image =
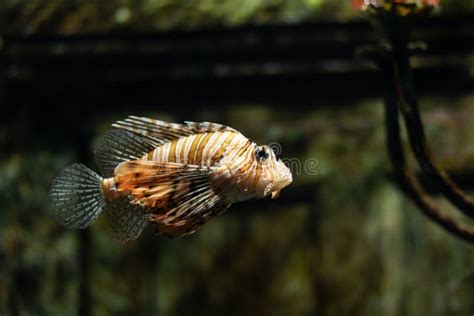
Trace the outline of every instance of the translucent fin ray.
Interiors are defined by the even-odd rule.
[[[178,221],[160,220],[153,219],[153,215],[150,215],[150,223],[153,223],[154,229],[156,234],[163,235],[170,237],[174,237],[178,236],[180,237],[192,234],[196,231],[198,227],[204,224],[212,218],[226,211],[232,204],[224,201],[220,201],[212,207],[207,209],[205,213],[198,216],[193,215],[187,218],[187,220]]]
[[[74,164],[61,171],[54,181],[50,191],[50,198],[52,202],[53,215],[61,224],[70,229],[77,228],[85,228],[91,225],[101,212],[105,205],[105,201],[101,191],[101,184],[102,178],[94,172],[81,164]]]
[[[140,236],[140,235],[148,223],[146,217],[145,209],[137,205],[131,204],[128,197],[125,197],[108,204],[104,211],[106,215],[107,222],[112,231],[114,238],[118,241],[124,243],[130,240],[133,240]]]
[[[162,142],[151,137],[137,135],[131,132],[123,130],[113,130],[109,132],[96,143],[95,148],[95,160],[101,172],[104,177],[114,177],[114,170],[117,165],[125,161],[139,159],[149,152],[162,145]]]
[[[209,132],[218,132],[230,131],[237,132],[233,128],[220,124],[208,122],[193,122],[187,121],[183,124],[165,122],[144,117],[130,116],[124,120],[116,122],[112,126],[116,128],[129,131],[136,134],[155,138],[164,142],[166,142],[183,137],[189,136],[195,134]]]
[[[129,192],[133,198],[132,203],[150,209],[150,213],[147,217],[148,222],[169,228],[163,232],[175,236],[181,236],[193,232],[196,227],[209,216],[215,206],[222,202],[221,196],[215,193],[209,180],[209,174],[212,168],[192,165],[185,165],[178,163],[168,163],[148,161],[131,161],[120,164],[116,169],[117,183],[118,189],[123,192]]]

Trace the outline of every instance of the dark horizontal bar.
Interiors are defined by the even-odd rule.
[[[208,60],[223,61],[262,60],[271,56],[275,59],[310,57],[314,59],[319,57],[332,58],[342,57],[351,58],[356,47],[362,44],[375,41],[375,35],[367,22],[356,21],[347,23],[317,23],[297,25],[253,26],[225,29],[213,29],[187,32],[175,31],[160,33],[125,33],[87,34],[70,36],[52,35],[16,36],[3,36],[4,55],[9,58],[20,58],[24,62],[33,62],[38,59],[50,57],[61,62],[62,55],[68,58],[90,58],[90,62],[94,62],[94,57],[100,61],[104,56],[129,63],[140,60],[135,57],[160,59],[163,63],[184,60]],[[461,52],[472,51],[474,47],[474,15],[465,17],[438,17],[420,20],[414,31],[414,40],[426,40],[431,48],[430,53]]]
[[[347,30],[349,25],[352,30],[366,30],[370,29],[369,23],[364,20],[359,20],[344,23],[338,22],[324,22],[289,24],[276,24],[246,25],[238,27],[212,27],[193,30],[182,30],[178,29],[166,31],[149,32],[145,31],[122,30],[103,33],[82,33],[70,35],[39,33],[26,35],[22,34],[2,34],[5,40],[11,42],[19,41],[24,42],[40,42],[62,40],[73,42],[91,41],[103,41],[104,39],[117,40],[127,40],[131,39],[138,40],[145,40],[154,39],[158,37],[176,40],[185,39],[190,39],[198,37],[216,38],[244,34],[248,32],[253,32],[257,31],[263,34],[272,34],[281,33],[287,31],[310,32],[320,29],[343,30]],[[470,19],[466,19],[462,24],[468,23]]]
[[[61,40],[71,42],[91,41],[116,40],[147,40],[159,38],[169,38],[174,40],[187,39],[199,37],[216,38],[243,34],[247,32],[253,32],[257,31],[262,34],[267,34],[271,35],[284,33],[285,31],[309,32],[316,30],[330,30],[334,31],[339,30],[348,31],[369,31],[371,27],[365,18],[360,20],[345,22],[322,21],[292,24],[268,24],[262,25],[252,24],[239,27],[228,28],[224,27],[210,27],[193,30],[174,30],[163,32],[147,32],[130,30],[126,31],[123,30],[104,33],[83,33],[71,35],[52,34],[38,33],[29,35],[19,34],[3,34],[4,40],[11,43],[17,42],[30,43]],[[415,28],[419,30],[422,29],[434,30],[451,28],[460,31],[467,27],[474,27],[474,15],[468,14],[463,16],[435,15],[429,18],[418,19]]]
[[[83,106],[94,105],[125,107],[130,105],[165,104],[170,106],[190,103],[210,106],[232,101],[262,101],[277,104],[298,104],[302,106],[314,106],[328,101],[343,104],[350,100],[381,95],[382,91],[378,74],[369,62],[354,57],[354,52],[359,45],[373,42],[376,38],[367,22],[358,21],[347,23],[317,23],[298,25],[262,26],[249,26],[233,29],[202,30],[190,32],[176,31],[163,33],[125,34],[89,34],[73,36],[47,35],[21,36],[5,35],[3,49],[0,53],[0,93],[5,104],[40,104],[49,108],[66,104]],[[474,49],[474,16],[468,17],[437,17],[419,21],[415,35],[427,38],[430,49],[420,58],[424,61],[434,60],[431,64],[418,66],[415,75],[418,93],[444,94],[471,91],[474,81],[463,61]],[[457,65],[445,62],[454,55]]]
[[[48,73],[36,74],[28,80],[8,80],[6,84],[7,103],[23,103],[44,104],[50,107],[55,105],[72,104],[84,105],[91,104],[113,104],[117,107],[133,104],[177,104],[188,103],[191,99],[194,104],[217,105],[233,100],[233,102],[243,101],[261,101],[279,104],[293,103],[310,106],[327,101],[344,103],[348,101],[366,97],[376,97],[383,94],[378,72],[372,71],[354,71],[346,73],[307,73],[218,77],[209,75],[193,78],[182,78],[172,79],[156,76],[146,80],[126,81],[115,81],[102,78],[92,72],[79,75],[74,72],[53,75]],[[464,67],[439,67],[438,68],[416,69],[415,74],[418,93],[445,94],[472,91],[474,79]]]

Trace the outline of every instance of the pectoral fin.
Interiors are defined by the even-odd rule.
[[[213,169],[209,167],[204,167],[193,165],[186,165],[178,163],[168,163],[149,161],[132,161],[121,163],[115,170],[118,191],[129,192],[132,198],[131,203],[136,203],[151,210],[147,221],[155,223],[155,227],[169,227],[169,225],[191,228],[198,225],[211,211],[219,203],[223,203],[221,196],[215,193],[209,179],[209,174]],[[171,233],[168,228],[161,232],[158,228],[158,233]]]

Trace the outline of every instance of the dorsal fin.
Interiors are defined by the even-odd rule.
[[[146,154],[167,142],[183,137],[189,136],[194,134],[217,131],[236,131],[228,126],[215,123],[205,122],[200,123],[187,121],[183,124],[171,123],[166,122],[143,117],[130,116],[124,120],[116,122],[112,126],[116,128],[108,133],[98,141],[95,147],[96,162],[101,172],[104,177],[112,177],[116,166],[122,162],[132,160],[138,160]]]
[[[162,145],[163,141],[147,136],[141,135],[137,135],[131,132],[123,130],[111,130],[95,144],[95,160],[101,172],[104,177],[112,177],[116,166],[125,161],[133,160],[137,160],[139,159],[149,152]]]
[[[185,121],[185,126],[192,130],[196,133],[215,132],[237,132],[236,130],[228,126],[217,123],[207,122],[201,122]]]
[[[143,117],[129,116],[126,120],[115,122],[112,126],[116,128],[129,131],[139,135],[149,136],[164,142],[170,141],[178,138],[200,133],[222,131],[220,132],[230,131],[237,132],[233,128],[220,124],[208,122],[195,122],[187,121],[183,124],[171,123],[166,122]]]

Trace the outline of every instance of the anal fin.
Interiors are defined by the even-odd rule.
[[[140,235],[147,224],[146,215],[146,210],[138,205],[130,203],[129,197],[123,197],[106,205],[105,211],[107,222],[113,233],[114,239],[124,243],[130,240],[136,239]]]

